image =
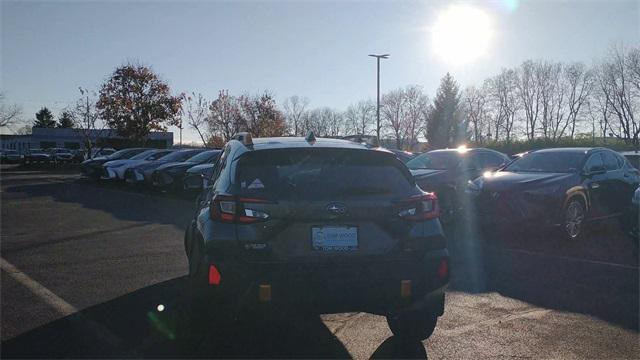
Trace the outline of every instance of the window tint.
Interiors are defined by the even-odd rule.
[[[398,160],[387,154],[370,151],[335,149],[279,149],[248,153],[242,156],[238,164],[237,181],[241,195],[275,199],[312,200],[332,200],[359,197],[395,197],[407,194],[413,187],[410,176]]]
[[[617,157],[612,153],[608,151],[606,151],[601,154],[603,155],[605,168],[609,171],[615,170],[619,169]]]
[[[604,168],[604,163],[603,161],[600,153],[596,153],[591,156],[587,161],[585,165],[585,170],[588,171],[594,168]]]

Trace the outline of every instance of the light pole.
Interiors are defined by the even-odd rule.
[[[380,59],[388,59],[389,54],[378,55],[374,54],[369,54],[368,56],[377,58],[377,100],[376,115],[377,123],[376,131],[378,144],[380,145]]]

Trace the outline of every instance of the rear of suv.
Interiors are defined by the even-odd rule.
[[[420,190],[407,168],[390,152],[343,140],[306,138],[265,138],[252,140],[248,134],[240,134],[226,145],[216,165],[211,182],[185,235],[185,249],[188,259],[194,311],[212,314],[222,312],[235,316],[250,311],[280,311],[294,307],[316,313],[364,311],[385,316],[393,333],[403,338],[424,339],[431,335],[444,308],[444,291],[450,276],[446,240],[438,218],[438,205],[435,195]]]

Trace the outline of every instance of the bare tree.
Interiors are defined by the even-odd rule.
[[[222,138],[224,142],[229,141],[233,135],[237,133],[241,127],[239,120],[240,116],[239,101],[238,99],[228,94],[228,90],[221,90],[219,93],[218,98],[211,102],[209,108],[210,112],[207,118],[208,131],[210,135],[214,135]]]
[[[304,97],[300,97],[296,95],[288,98],[284,100],[283,106],[284,112],[286,119],[289,133],[294,136],[300,136],[304,135],[302,131],[302,123],[304,119],[305,114],[307,110],[306,109],[309,103],[309,99]]]
[[[633,54],[631,58],[624,48],[616,48],[612,49],[610,54],[600,65],[598,71],[598,81],[600,93],[606,105],[608,112],[618,122],[608,121],[608,129],[617,137],[622,139],[628,143],[633,144],[637,147],[640,146],[640,125],[636,119],[637,113],[640,107],[640,90],[634,82],[635,71]]]
[[[568,108],[567,125],[571,127],[570,133],[570,137],[574,138],[578,121],[578,117],[583,109],[589,98],[593,88],[593,73],[587,69],[585,65],[581,63],[574,63],[565,67],[563,75],[566,81],[566,86],[568,86],[568,95],[567,102]]]
[[[429,101],[427,95],[425,95],[421,86],[415,85],[411,85],[404,89],[405,102],[404,121],[406,144],[409,149],[413,148],[418,142],[418,137],[421,132],[423,132],[426,126],[426,120],[429,108]]]
[[[192,92],[191,95],[186,95],[183,99],[183,105],[181,109],[181,117],[186,117],[188,126],[196,131],[201,139],[203,146],[207,144],[207,137],[205,133],[207,129],[210,103],[202,94]]]
[[[22,112],[21,108],[15,104],[9,105],[5,103],[5,97],[3,93],[0,93],[0,128],[7,127],[14,125],[19,121],[21,116]]]
[[[536,129],[541,102],[540,76],[536,72],[541,70],[541,65],[530,60],[521,64],[516,73],[516,88],[524,110],[525,120],[525,130],[527,139],[531,140],[535,138]]]
[[[75,128],[82,136],[85,148],[89,157],[92,157],[92,151],[96,144],[95,143],[100,138],[107,125],[105,121],[101,121],[99,113],[96,107],[97,95],[94,91],[79,87],[80,97],[78,98],[70,111],[73,119]]]
[[[402,149],[406,135],[406,128],[404,122],[405,110],[405,91],[402,89],[398,89],[389,92],[383,95],[381,101],[381,116],[385,126],[391,130],[392,135],[395,139],[397,148]]]
[[[369,100],[363,100],[349,106],[344,114],[347,131],[361,135],[367,135],[371,133],[373,129],[371,127],[373,126],[375,119],[375,104]]]
[[[516,118],[520,104],[516,92],[516,77],[514,69],[503,69],[500,74],[489,80],[487,84],[489,91],[492,108],[491,116],[493,125],[494,139],[498,142],[500,134],[504,134],[505,141],[511,142]]]
[[[484,136],[483,131],[488,121],[489,113],[489,102],[487,85],[479,88],[472,86],[465,90],[463,97],[463,106],[466,117],[471,126],[473,139],[475,143],[480,144],[483,142]]]

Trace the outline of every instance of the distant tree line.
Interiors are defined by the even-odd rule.
[[[382,93],[380,108],[381,130],[384,139],[401,149],[410,149],[426,139],[429,148],[451,147],[470,142],[476,145],[522,143],[562,144],[574,139],[593,138],[614,138],[629,146],[640,147],[640,48],[613,47],[606,56],[592,66],[582,64],[529,60],[516,67],[503,69],[477,86],[462,88],[448,72],[443,78],[432,100],[419,85],[410,85]],[[358,100],[342,111],[327,106],[311,107],[309,98],[297,95],[287,97],[279,107],[272,92],[233,94],[221,89],[213,100],[199,93],[172,95],[168,85],[148,67],[135,64],[126,64],[117,68],[96,92],[81,88],[78,100],[61,112],[56,122],[49,109],[43,108],[37,113],[33,124],[37,127],[75,127],[79,129],[112,129],[122,136],[142,145],[151,131],[164,130],[170,125],[193,129],[204,145],[221,146],[239,131],[249,131],[255,136],[305,136],[310,130],[320,137],[335,137],[354,134],[372,135],[376,133],[376,103],[369,99]],[[20,113],[20,108],[7,106],[3,103],[1,120],[11,124]]]

